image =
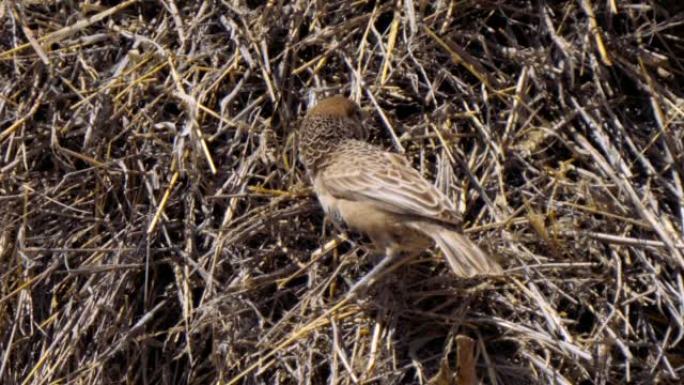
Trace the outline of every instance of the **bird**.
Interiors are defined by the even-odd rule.
[[[322,99],[306,113],[298,127],[298,157],[305,167],[315,193],[325,213],[336,223],[345,223],[348,227],[367,235],[376,249],[385,254],[385,258],[350,290],[354,291],[369,285],[395,260],[399,260],[403,256],[413,256],[436,244],[444,254],[451,269],[457,276],[466,277],[500,275],[503,271],[498,263],[461,232],[462,219],[451,201],[439,190],[419,173],[404,156],[383,149],[367,142],[369,131],[363,122],[364,115],[359,105],[344,96],[338,95]]]

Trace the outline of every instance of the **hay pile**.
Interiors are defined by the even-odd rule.
[[[680,384],[684,375],[684,98],[684,5],[679,1],[353,1],[203,1],[47,2],[15,0],[0,4],[0,384],[92,383],[169,384],[471,383],[467,367],[458,369],[457,341],[475,340],[475,374],[486,384]],[[315,99],[338,92],[353,96],[368,112],[375,142],[407,155],[419,170],[452,197],[464,215],[469,236],[506,263],[506,278],[464,281],[453,278],[440,255],[431,252],[390,274],[358,299],[339,305],[347,289],[376,263],[358,234],[341,235],[324,220],[296,157],[295,122]]]

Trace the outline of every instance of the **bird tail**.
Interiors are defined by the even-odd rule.
[[[471,277],[481,275],[498,275],[502,274],[502,269],[498,263],[464,235],[452,230],[436,225],[427,225],[423,224],[420,228],[421,231],[432,238],[445,255],[447,262],[454,273],[459,276],[466,277]]]

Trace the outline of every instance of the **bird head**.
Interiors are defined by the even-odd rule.
[[[330,97],[320,100],[314,107],[310,109],[306,116],[307,119],[330,119],[339,120],[343,123],[345,128],[349,128],[349,132],[337,134],[347,134],[342,136],[350,137],[354,139],[367,139],[368,133],[363,124],[364,113],[357,104],[343,96],[337,96]]]

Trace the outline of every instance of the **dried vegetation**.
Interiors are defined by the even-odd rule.
[[[486,384],[680,384],[684,375],[684,98],[684,6],[680,1],[592,0],[564,1],[183,1],[177,0],[102,2],[7,0],[0,5],[0,382],[4,384],[153,384],[350,384],[474,384],[474,376]],[[469,236],[504,261],[508,274],[498,279],[463,281],[452,276],[440,256],[430,252],[392,273],[358,299],[341,304],[345,291],[376,263],[357,234],[342,236],[324,220],[296,158],[294,129],[298,118],[317,97],[343,92],[361,102],[375,128],[374,141],[405,154],[429,178],[451,196],[465,215]]]

